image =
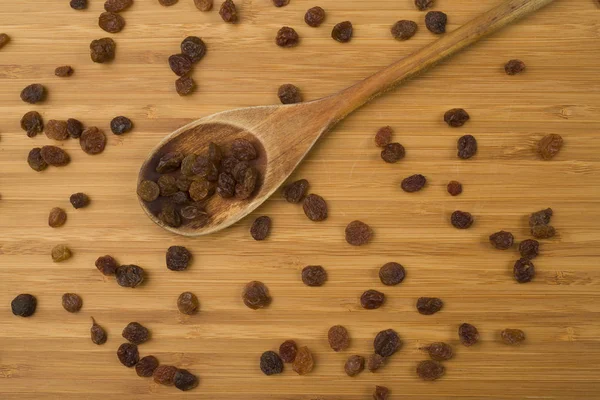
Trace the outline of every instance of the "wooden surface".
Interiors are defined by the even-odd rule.
[[[107,65],[92,64],[87,53],[90,40],[108,35],[95,26],[103,1],[94,0],[84,13],[69,9],[67,0],[1,1],[0,26],[13,40],[0,51],[0,328],[0,398],[5,399],[148,399],[189,398],[223,400],[359,400],[368,399],[375,384],[389,386],[393,399],[598,399],[600,395],[600,304],[598,260],[600,253],[600,101],[598,4],[591,0],[559,0],[356,112],[322,140],[292,178],[306,178],[330,206],[330,218],[320,224],[307,220],[300,207],[283,202],[278,194],[243,221],[215,235],[190,239],[172,235],[154,225],[138,207],[134,183],[143,158],[161,138],[189,121],[221,110],[277,102],[276,89],[281,83],[296,83],[311,100],[337,91],[433,40],[410,0],[319,1],[329,14],[322,28],[310,28],[302,22],[303,11],[318,3],[298,0],[278,10],[268,0],[238,1],[242,23],[233,26],[222,23],[215,9],[206,15],[195,10],[191,0],[164,9],[152,0],[140,0],[126,13],[127,27],[117,35],[117,61]],[[72,157],[70,166],[34,173],[24,161],[30,148],[51,142],[43,135],[30,140],[19,128],[20,117],[28,110],[40,110],[45,120],[73,118],[104,128],[110,139],[104,154],[86,156],[74,140],[62,144]],[[200,376],[200,387],[188,393],[157,385],[120,365],[115,356],[123,326],[135,320],[151,328],[153,339],[139,347],[142,355],[154,354],[163,362],[186,368]],[[558,236],[542,243],[535,282],[518,286],[510,275],[517,252],[492,250],[486,236],[500,229],[511,230],[519,241],[527,238],[526,214],[550,206]],[[191,97],[179,98],[173,88],[174,77],[165,61],[187,34],[204,37],[209,51],[193,72],[200,89]],[[288,367],[281,376],[265,377],[257,366],[261,352],[275,349],[288,338],[313,349],[317,365],[310,375],[299,377]],[[398,331],[405,344],[381,371],[348,378],[343,371],[344,360],[351,354],[369,355],[375,333],[388,327]],[[146,268],[148,283],[135,289],[125,289],[96,272],[94,260],[105,253]],[[456,357],[446,363],[447,375],[434,383],[415,378],[415,362],[426,358],[417,348],[432,341],[446,341],[455,346]],[[372,141],[375,130],[391,124],[408,156],[395,166],[383,163]],[[448,12],[450,31],[499,2],[437,0],[437,9]],[[267,283],[274,299],[270,308],[253,312],[240,301],[241,287],[252,279]],[[345,225],[356,218],[371,224],[376,235],[367,247],[352,248],[342,239]],[[560,133],[566,141],[562,151],[552,162],[539,161],[532,148],[537,140],[546,133]],[[186,272],[169,272],[164,265],[165,249],[174,244],[188,246],[196,258]],[[380,264],[397,260],[408,270],[404,284],[384,288],[376,276]],[[325,333],[332,324],[345,324],[353,338],[350,350],[340,354],[329,350]],[[12,316],[9,303],[18,293],[32,293],[38,297],[37,313],[28,319]],[[321,288],[308,288],[298,279],[302,266],[321,263],[329,272],[329,281]],[[406,42],[396,42],[389,36],[389,26],[399,18],[419,21],[418,35]],[[296,49],[277,49],[272,40],[281,24],[296,27],[303,41]],[[45,84],[50,93],[46,103],[32,106],[19,101],[19,90],[33,82]],[[183,318],[174,307],[177,296],[188,289],[200,297],[201,314]],[[272,235],[266,242],[254,242],[247,233],[254,216],[272,216]],[[463,134],[475,134],[480,146],[476,157],[467,161],[456,159],[456,139]],[[461,347],[455,331],[465,320],[479,327],[483,341],[473,348]],[[413,307],[418,296],[438,296],[446,302],[443,311],[433,316],[420,316]],[[372,311],[359,309],[358,296],[371,287],[387,293],[386,306]],[[353,42],[341,45],[328,37],[333,23],[348,19],[356,26]],[[518,349],[499,344],[499,331],[506,327],[522,328],[528,341]],[[421,193],[407,194],[398,189],[401,179],[416,172],[428,176],[428,185]],[[444,111],[463,106],[472,118],[463,128],[451,129],[442,122]],[[477,220],[471,230],[459,231],[449,225],[449,214],[456,209],[472,212]],[[135,130],[118,138],[109,133],[108,123],[115,115],[127,115],[135,122]],[[67,314],[59,304],[63,292],[78,292],[85,302],[80,314]],[[101,347],[88,340],[92,314],[109,332],[109,341]],[[47,212],[57,205],[68,211],[67,225],[56,230],[47,227]],[[51,263],[50,249],[59,242],[71,246],[74,257],[62,264]],[[510,58],[522,58],[529,67],[522,75],[507,77],[501,68]],[[76,190],[88,193],[93,201],[87,209],[73,210],[67,199]],[[465,193],[453,199],[444,189],[450,179],[462,181]],[[71,64],[77,72],[67,80],[53,76],[55,66]]]

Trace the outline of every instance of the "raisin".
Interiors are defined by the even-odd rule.
[[[175,208],[173,204],[168,203],[164,204],[158,217],[162,222],[168,226],[178,228],[181,224],[181,218],[179,214]]]
[[[158,0],[159,4],[166,7],[171,6],[177,3],[179,1],[177,0]]]
[[[209,160],[207,156],[197,156],[191,168],[192,172],[199,177],[205,178],[210,181],[214,181],[218,180],[218,176],[219,172],[217,167],[213,161]]]
[[[347,243],[354,246],[361,246],[367,244],[371,240],[373,233],[372,229],[368,225],[361,221],[355,220],[348,224],[345,230],[345,238]]]
[[[182,391],[187,391],[193,389],[198,386],[199,380],[195,375],[184,369],[178,369],[174,377],[174,384],[176,388]]]
[[[81,10],[86,9],[88,4],[88,0],[70,0],[70,7],[76,10]]]
[[[104,275],[114,275],[119,265],[113,257],[109,255],[99,257],[95,262],[95,267]]]
[[[451,219],[451,224],[455,227],[459,229],[467,229],[473,224],[474,220],[471,214],[467,212],[457,211],[452,212]]]
[[[235,180],[232,175],[226,172],[219,173],[216,192],[223,198],[230,198],[234,196],[235,192],[235,184],[236,186]]]
[[[145,342],[149,339],[150,334],[148,329],[140,324],[136,322],[131,322],[122,330],[122,336],[131,343],[137,345],[141,344]]]
[[[427,351],[432,360],[439,361],[443,361],[451,359],[453,356],[453,350],[451,346],[443,342],[435,342],[422,349]]]
[[[176,367],[167,365],[159,365],[154,371],[153,376],[153,380],[158,384],[169,386],[173,386],[175,376],[178,370]]]
[[[291,340],[287,340],[281,344],[279,348],[279,355],[284,363],[291,363],[295,360],[297,352],[297,346],[295,341]]]
[[[325,18],[325,10],[320,7],[316,6],[311,8],[305,13],[304,20],[306,24],[312,27],[316,27],[320,26],[323,22]]]
[[[402,342],[399,337],[397,333],[392,329],[388,329],[379,332],[376,336],[373,343],[374,348],[374,352],[382,357],[388,357],[394,354],[402,346]]]
[[[70,202],[75,209],[77,209],[85,207],[89,205],[90,201],[89,197],[84,193],[78,192],[80,193],[75,193],[70,196]]]
[[[381,386],[375,386],[375,388],[373,394],[373,399],[376,400],[387,400],[389,396],[389,390],[387,387]]]
[[[304,375],[311,372],[314,366],[314,361],[311,353],[308,347],[304,346],[299,348],[295,359],[292,365],[293,370],[300,375]]]
[[[381,157],[385,162],[390,163],[395,163],[404,158],[405,156],[405,148],[399,143],[388,143],[381,152]]]
[[[504,67],[505,73],[508,75],[515,75],[520,73],[526,69],[526,66],[524,62],[518,59],[512,59],[507,62]]]
[[[375,142],[376,146],[381,147],[385,147],[391,143],[391,140],[393,132],[392,128],[389,126],[385,126],[381,128],[380,128],[376,134],[375,137]]]
[[[204,42],[199,37],[193,36],[188,36],[182,41],[180,46],[182,54],[186,56],[190,59],[193,64],[201,60],[204,56],[206,52],[206,46]]]
[[[405,276],[405,270],[403,266],[395,262],[388,262],[381,267],[379,271],[379,277],[381,281],[384,285],[392,286],[400,283],[404,280]]]
[[[40,151],[41,156],[45,162],[49,165],[56,166],[63,166],[67,165],[70,161],[70,157],[62,148],[55,146],[47,145],[49,146],[43,146]]]
[[[290,0],[272,0],[274,5],[274,6],[278,7],[282,7],[288,4],[289,4]]]
[[[489,241],[496,249],[505,250],[509,249],[513,244],[514,240],[514,236],[509,232],[503,231],[499,231],[489,236]]]
[[[451,127],[460,127],[464,125],[470,118],[469,114],[465,110],[461,108],[455,108],[447,111],[444,115],[444,121]]]
[[[464,323],[459,326],[458,333],[461,343],[465,346],[469,347],[475,344],[479,341],[480,336],[477,328],[471,324],[467,323]]]
[[[46,123],[45,132],[46,136],[51,139],[60,141],[68,139],[69,137],[67,130],[67,125],[66,121],[56,120],[50,120]]]
[[[104,4],[104,9],[109,12],[117,13],[122,11],[128,8],[129,7],[133,4],[133,0],[107,0]]]
[[[73,73],[74,71],[72,67],[70,66],[60,66],[55,69],[55,75],[58,77],[70,77]]]
[[[436,313],[441,310],[443,306],[443,302],[440,298],[421,297],[417,300],[416,307],[419,313],[423,315],[431,315]]]
[[[352,377],[358,374],[364,370],[364,366],[365,362],[364,357],[357,355],[351,355],[347,360],[345,364],[344,369],[347,375]]]
[[[119,135],[129,132],[133,126],[132,122],[129,118],[122,116],[117,116],[111,120],[110,126],[111,130],[114,134]]]
[[[213,5],[213,0],[194,0],[195,5],[199,10],[204,12],[209,11],[212,9]]]
[[[116,47],[116,43],[110,38],[100,38],[102,39],[93,40],[90,45],[90,55],[93,62],[99,63],[103,63],[108,62],[114,59],[115,55]]]
[[[84,129],[84,127],[82,123],[78,120],[77,119],[69,118],[67,121],[67,132],[71,138],[80,138],[81,135]]]
[[[291,104],[298,103],[302,102],[302,96],[299,88],[294,85],[290,84],[284,84],[279,87],[277,94],[282,104]]]
[[[463,135],[457,142],[457,148],[458,152],[457,154],[459,158],[464,159],[468,159],[472,157],[476,154],[477,150],[477,142],[475,138],[471,135]]]
[[[160,193],[160,189],[157,183],[149,180],[145,180],[140,182],[137,189],[137,193],[139,197],[143,200],[147,202],[151,202],[157,199]]]
[[[322,221],[326,219],[328,215],[328,209],[327,204],[323,198],[315,194],[311,194],[306,196],[303,203],[303,209],[305,214],[310,220],[315,221]]]
[[[251,167],[246,169],[243,175],[243,180],[235,185],[235,198],[242,200],[249,198],[255,190],[258,178],[258,173],[256,169]]]
[[[303,268],[301,275],[303,283],[308,286],[322,286],[326,282],[327,278],[327,273],[325,269],[321,266],[314,265],[312,266],[307,266]]]
[[[362,307],[369,310],[374,309],[380,308],[383,304],[385,300],[385,295],[381,292],[372,289],[366,291],[361,295],[360,302]]]
[[[54,207],[56,208],[51,209],[48,219],[48,225],[51,227],[55,228],[60,227],[64,225],[67,219],[67,215],[65,211],[58,207]]]
[[[151,355],[141,358],[135,366],[136,373],[140,377],[151,377],[156,369],[159,365],[159,362],[157,358]]]
[[[551,218],[553,214],[553,210],[551,208],[547,208],[531,214],[529,218],[529,226],[532,227],[538,225],[546,225],[550,223]]]
[[[157,183],[160,190],[160,196],[171,196],[175,194],[178,190],[176,183],[176,177],[169,175],[161,175],[158,180]]]
[[[352,37],[353,33],[353,27],[351,21],[344,21],[335,25],[332,30],[331,37],[338,42],[345,43],[350,41]]]
[[[176,91],[180,96],[185,96],[190,94],[194,91],[195,87],[195,82],[190,76],[186,75],[179,78],[175,81],[175,85]]]
[[[540,239],[546,239],[555,236],[556,232],[554,227],[550,225],[536,225],[531,228],[531,233],[533,237]]]
[[[205,223],[200,223],[199,226],[205,226],[208,221],[208,215],[200,206],[196,205],[187,205],[189,206],[182,207],[180,211],[181,217],[187,220],[192,220],[203,219]]]
[[[15,316],[28,317],[34,314],[36,309],[37,304],[37,300],[33,295],[29,294],[20,294],[11,301],[11,308],[12,312]]]
[[[106,136],[101,130],[96,127],[89,127],[83,131],[79,140],[81,149],[86,153],[90,155],[95,155],[101,153],[104,149],[106,145]]]
[[[20,122],[20,125],[23,130],[26,131],[28,137],[35,137],[37,134],[42,132],[44,127],[42,116],[36,111],[30,111],[23,115]]]
[[[177,306],[179,311],[183,314],[192,315],[198,312],[199,306],[199,301],[197,297],[193,293],[189,292],[184,292],[179,295],[177,302]]]
[[[201,201],[205,199],[210,196],[213,189],[212,185],[205,179],[201,179],[191,182],[189,188],[189,193],[193,201]]]
[[[82,305],[82,300],[80,296],[76,294],[72,293],[65,293],[62,297],[62,305],[65,310],[71,313],[76,313],[81,309]]]
[[[419,191],[424,187],[426,183],[426,177],[420,174],[415,174],[404,179],[401,184],[401,188],[406,192],[410,193],[414,192]]]
[[[447,190],[450,195],[455,196],[456,196],[462,193],[462,185],[460,182],[456,181],[450,181],[447,186]]]
[[[67,260],[71,258],[72,254],[70,250],[67,246],[63,245],[55,245],[51,251],[51,255],[53,262],[61,262]]]
[[[211,142],[209,143],[208,152],[208,159],[216,165],[218,166],[220,165],[223,158],[223,156],[222,152],[220,148],[216,143]]]
[[[539,253],[539,241],[532,239],[528,239],[523,241],[519,244],[519,251],[522,258],[528,259],[532,259],[536,257]]]
[[[435,34],[441,34],[445,33],[446,29],[447,20],[447,16],[445,13],[438,11],[431,11],[426,14],[425,18],[425,22],[427,29],[431,32]]]
[[[156,172],[163,174],[171,172],[177,170],[181,165],[183,158],[183,154],[179,152],[169,152],[161,157],[156,168]]]
[[[330,328],[328,332],[328,341],[331,348],[336,352],[345,351],[350,345],[350,337],[348,332],[346,328],[340,325],[335,325]]]
[[[46,90],[44,86],[40,84],[31,84],[23,89],[21,92],[20,97],[23,101],[28,103],[33,104],[40,102],[44,100],[46,96]]]
[[[181,271],[187,269],[192,258],[192,254],[183,246],[172,246],[167,249],[166,255],[166,265],[169,270],[176,271]]]
[[[370,372],[374,372],[383,366],[385,362],[385,358],[380,355],[375,353],[376,354],[372,354],[367,358],[366,362],[367,368]]]
[[[254,240],[260,241],[266,239],[269,234],[271,226],[271,218],[267,216],[261,216],[254,221],[250,230],[251,235]]]
[[[174,204],[178,204],[180,205],[188,203],[190,199],[187,192],[181,191],[179,191],[172,195],[171,200]]]
[[[234,167],[232,171],[232,174],[234,178],[237,182],[243,182],[245,173],[248,168],[250,168],[250,164],[246,161],[242,161],[237,163]]]
[[[231,23],[236,23],[238,20],[237,10],[235,5],[232,0],[227,0],[222,3],[220,8],[219,13],[224,22]]]
[[[299,42],[299,37],[297,33],[294,29],[290,27],[285,26],[280,28],[276,36],[275,40],[276,44],[280,47],[284,47],[288,48],[297,46]]]
[[[3,33],[0,33],[0,49],[4,47],[10,40],[10,38],[7,34]]]
[[[191,72],[192,68],[192,61],[187,55],[183,54],[176,54],[170,56],[168,60],[170,68],[176,75],[181,76],[186,75]]]
[[[46,169],[48,165],[42,156],[40,148],[33,148],[28,154],[27,162],[30,167],[34,170],[39,172]]]
[[[553,158],[561,149],[563,145],[563,140],[561,136],[557,134],[548,134],[541,139],[538,143],[538,152],[543,160],[549,160]]]
[[[181,153],[169,153],[168,154],[179,155],[176,157],[183,157],[180,162],[179,165],[174,167],[174,169],[181,168],[181,173],[186,176],[190,176],[195,175],[192,170],[192,168],[196,160],[197,156],[194,154],[190,154],[184,157]],[[163,158],[167,156],[165,155]],[[174,156],[169,156],[172,157]],[[169,159],[164,159],[167,160]]]
[[[400,20],[395,23],[391,28],[391,33],[394,38],[398,40],[407,40],[414,36],[418,28],[417,24],[413,21],[407,20]]]
[[[255,310],[261,308],[268,306],[271,302],[271,298],[267,287],[264,283],[257,281],[251,281],[245,285],[242,294],[242,298],[245,305],[250,308]]]
[[[301,179],[290,184],[284,187],[282,191],[283,196],[286,201],[290,203],[297,203],[301,202],[304,198],[308,189],[308,181],[305,179]]]
[[[107,339],[107,335],[106,332],[100,325],[96,323],[95,318],[91,317],[93,323],[90,332],[92,342],[97,345],[100,345],[105,343]]]
[[[508,328],[501,331],[501,338],[503,343],[510,345],[517,345],[521,343],[525,340],[525,334],[522,330],[518,329],[512,329]]]
[[[137,346],[134,344],[128,343],[124,343],[119,346],[117,352],[117,356],[120,362],[125,366],[130,368],[135,366],[139,360],[139,354]]]
[[[445,373],[445,368],[440,362],[431,360],[420,361],[416,370],[417,374],[422,380],[427,381],[433,381],[438,379],[442,377]]]
[[[261,355],[260,360],[260,368],[263,373],[268,376],[281,373],[283,370],[283,362],[278,354],[272,351],[266,351]]]
[[[414,0],[415,5],[418,10],[423,11],[433,6],[434,0]]]
[[[136,265],[122,265],[115,270],[116,280],[119,285],[123,287],[127,287],[134,288],[141,284],[144,280],[144,270],[140,267]]]
[[[258,155],[256,150],[252,143],[246,139],[238,138],[233,141],[231,145],[231,152],[234,157],[238,160],[243,161],[250,161],[256,159]]]
[[[232,174],[235,167],[239,162],[235,157],[231,156],[228,156],[223,158],[221,162],[221,166],[224,172],[226,172]]]
[[[515,262],[513,269],[513,273],[515,278],[518,283],[525,283],[529,282],[534,278],[535,274],[535,268],[533,264],[529,259],[521,258]]]

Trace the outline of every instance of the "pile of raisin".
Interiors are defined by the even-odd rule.
[[[176,80],[175,87],[177,92],[181,97],[192,93],[196,85],[191,75],[193,65],[201,60],[206,55],[206,46],[204,42],[201,38],[194,36],[188,36],[180,43],[180,49],[181,53],[172,55],[169,57],[168,62],[171,69],[176,75],[180,76],[180,78]]]

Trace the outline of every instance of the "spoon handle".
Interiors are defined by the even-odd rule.
[[[498,30],[512,22],[531,13],[552,2],[554,0],[508,0],[496,7],[480,15],[452,32],[444,34],[441,38],[356,84],[333,96],[335,115],[333,121],[337,122],[353,111],[372,99],[392,89],[398,85],[475,42],[481,38]]]

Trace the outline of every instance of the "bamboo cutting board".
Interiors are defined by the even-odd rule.
[[[287,203],[277,194],[245,220],[217,234],[198,238],[177,237],[158,228],[141,212],[135,193],[136,174],[146,154],[163,136],[195,118],[235,107],[275,103],[278,85],[291,82],[300,87],[308,101],[337,91],[435,39],[424,27],[424,15],[408,0],[292,1],[287,7],[274,8],[270,0],[237,0],[242,22],[234,26],[223,23],[216,10],[202,14],[187,0],[165,9],[155,0],[139,0],[123,14],[128,26],[113,36],[96,27],[103,0],[91,0],[88,11],[73,11],[66,0],[3,0],[0,4],[0,29],[13,38],[0,54],[0,399],[79,399],[344,400],[370,399],[375,384],[389,386],[392,399],[600,399],[600,302],[598,260],[600,253],[600,74],[600,9],[594,0],[559,0],[361,109],[324,138],[292,178],[308,178],[312,191],[327,199],[331,216],[321,224],[309,221],[298,206]],[[72,157],[71,165],[35,173],[25,163],[29,149],[51,143],[43,134],[30,140],[18,126],[22,114],[37,109],[46,120],[74,118],[103,129],[109,138],[105,153],[88,157],[74,140],[61,143]],[[200,377],[200,386],[187,394],[138,377],[115,358],[122,328],[132,320],[149,327],[153,339],[139,347],[142,356],[153,354],[163,363],[186,368]],[[542,242],[535,281],[520,286],[510,275],[519,252],[492,250],[487,235],[502,229],[513,232],[518,242],[528,237],[527,214],[552,206],[557,237]],[[174,77],[166,61],[186,35],[200,35],[208,45],[207,55],[193,70],[199,88],[194,95],[181,99],[174,91]],[[289,338],[312,349],[317,364],[311,374],[299,377],[289,367],[279,376],[265,377],[258,368],[259,356]],[[369,355],[375,333],[391,327],[400,333],[405,346],[380,371],[347,378],[342,367],[350,354]],[[427,358],[418,348],[436,340],[453,344],[456,356],[446,363],[447,375],[437,382],[423,382],[415,377],[416,362]],[[124,289],[95,269],[94,260],[105,253],[147,269],[148,281],[136,289]],[[437,0],[435,8],[449,14],[449,31],[497,4],[499,0]],[[406,159],[393,166],[382,162],[372,140],[377,128],[390,124],[407,151]],[[266,282],[274,299],[270,308],[254,311],[245,307],[239,297],[244,284],[252,279]],[[345,225],[356,218],[369,223],[376,233],[371,245],[353,248],[342,239]],[[89,41],[111,35],[117,43],[117,58],[112,64],[93,64],[89,57]],[[540,161],[533,150],[537,140],[547,133],[561,133],[566,145],[553,161]],[[170,245],[186,245],[195,256],[187,272],[167,271],[163,256]],[[379,266],[393,260],[405,265],[408,278],[398,287],[383,287],[377,276]],[[326,331],[334,324],[346,325],[353,339],[349,350],[336,354],[327,346]],[[18,293],[37,295],[38,310],[32,318],[13,317],[9,303]],[[300,280],[300,270],[308,264],[325,266],[330,280],[321,288],[305,287]],[[393,41],[388,28],[399,18],[418,21],[418,35],[406,42]],[[188,290],[198,294],[202,312],[190,318],[177,313],[176,296]],[[38,106],[19,101],[20,89],[35,81],[48,87],[48,100]],[[255,216],[268,215],[274,220],[271,236],[265,242],[253,242],[248,231]],[[465,134],[476,135],[480,147],[476,157],[467,161],[456,158],[456,139]],[[296,49],[275,47],[274,35],[283,24],[296,28],[303,41]],[[388,298],[381,310],[361,310],[358,299],[364,289],[381,289]],[[464,321],[478,326],[483,340],[471,349],[459,344],[456,328]],[[445,309],[431,317],[417,314],[414,303],[420,295],[442,297]],[[333,24],[351,19],[356,31],[352,43],[340,44],[329,38]],[[472,118],[463,128],[451,129],[443,121],[443,112],[456,106],[467,109]],[[518,348],[499,343],[499,331],[507,327],[524,329],[528,341]],[[420,193],[406,194],[398,186],[403,177],[423,173],[429,184]],[[458,231],[448,223],[453,210],[471,211],[477,221],[470,230]],[[317,4],[328,10],[326,23],[318,29],[303,24],[304,11]],[[59,303],[64,292],[80,293],[85,304],[79,314],[67,314]],[[119,137],[110,134],[109,121],[119,114],[134,120],[134,131]],[[109,331],[108,343],[98,347],[89,340],[90,315]],[[48,210],[57,205],[68,210],[67,224],[58,230],[47,227]],[[63,264],[51,263],[50,248],[60,243],[70,246],[75,256]],[[529,68],[521,75],[507,77],[501,67],[511,58],[522,58]],[[70,193],[87,192],[93,201],[88,208],[75,210],[67,203]],[[55,66],[71,64],[76,73],[67,80],[53,76]],[[444,189],[449,180],[462,181],[464,193],[451,198]]]

